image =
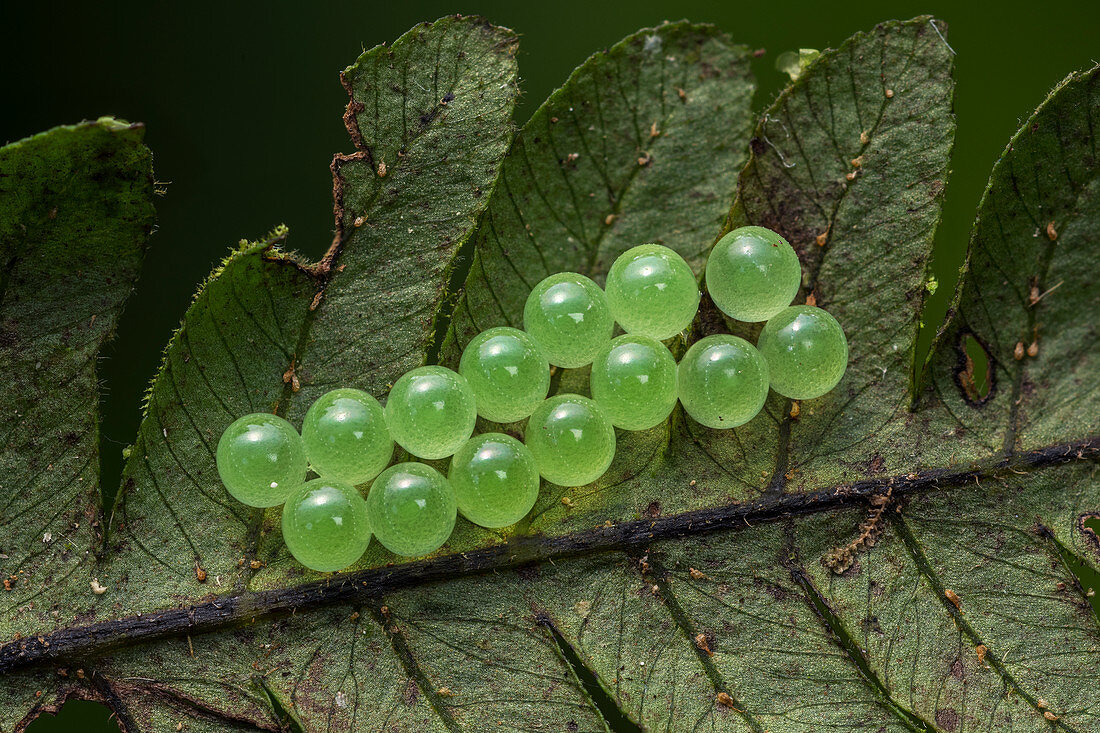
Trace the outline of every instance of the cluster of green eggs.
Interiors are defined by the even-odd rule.
[[[711,335],[692,343],[678,363],[664,342],[685,331],[696,317],[701,296],[695,276],[683,258],[667,247],[651,243],[628,250],[612,264],[603,289],[584,275],[566,272],[545,277],[528,295],[521,330],[502,326],[479,333],[464,349],[457,372],[440,366],[421,366],[403,375],[392,386],[384,408],[371,394],[355,389],[336,389],[316,399],[305,415],[300,434],[288,421],[269,413],[245,415],[226,428],[217,448],[217,468],[228,493],[251,507],[281,506],[284,543],[299,563],[318,571],[336,571],[357,561],[374,535],[386,549],[403,556],[424,556],[448,540],[458,515],[489,529],[509,526],[524,518],[536,503],[541,479],[567,487],[588,484],[603,476],[615,454],[616,430],[646,430],[668,419],[678,400],[692,419],[710,428],[734,428],[758,415],[770,390],[797,400],[817,398],[837,385],[848,364],[847,342],[838,321],[816,306],[790,306],[801,285],[801,265],[792,247],[777,232],[750,226],[731,231],[714,246],[706,265],[706,286],[715,305],[733,320],[765,323],[756,344],[731,335]],[[590,398],[576,394],[548,396],[552,367],[571,369],[591,365]],[[526,422],[523,442],[501,432],[473,435],[477,416],[496,423]],[[411,455],[424,460],[452,459],[446,476],[424,462],[406,461],[391,466],[395,442]],[[616,321],[625,333],[612,338]],[[369,484],[365,498],[357,487]],[[310,469],[320,477],[306,481]]]

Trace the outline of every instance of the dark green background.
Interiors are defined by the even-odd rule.
[[[455,12],[482,14],[522,33],[520,123],[586,57],[640,27],[683,17],[717,23],[739,41],[768,52],[756,62],[758,110],[782,87],[785,77],[773,69],[777,53],[801,47],[827,48],[881,20],[933,13],[950,23],[949,41],[957,53],[957,140],[943,223],[936,240],[937,310],[926,319],[934,328],[943,311],[964,253],[970,224],[991,167],[1015,129],[1061,78],[1100,59],[1100,2],[1049,0],[1013,3],[907,2],[659,2],[603,3],[593,0],[545,2],[390,2],[167,5],[160,3],[7,3],[0,14],[0,142],[12,141],[58,124],[109,114],[146,123],[158,180],[166,183],[167,195],[158,200],[159,223],[144,272],[100,371],[105,387],[104,462],[106,486],[117,486],[122,450],[136,432],[142,392],[197,284],[238,239],[260,237],[277,223],[289,224],[291,246],[315,258],[330,242],[333,223],[329,163],[332,153],[352,149],[340,119],[346,99],[336,75],[365,48],[394,39],[415,23]],[[79,701],[31,726],[32,731],[114,731],[103,707]]]

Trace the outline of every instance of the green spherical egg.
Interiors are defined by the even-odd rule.
[[[617,258],[608,272],[605,287],[608,304],[613,317],[628,334],[638,334],[661,340],[670,338],[689,326],[698,311],[700,294],[694,274],[684,259],[674,250],[658,244],[643,244],[628,250]]]
[[[385,407],[386,422],[392,438],[410,453],[423,459],[440,459],[451,455],[471,436],[476,420],[476,404],[474,395],[467,381],[454,371],[438,366],[423,366],[409,371],[397,380],[390,392]]]
[[[278,416],[268,413],[257,413],[243,416],[232,423],[223,433],[219,441],[216,454],[217,470],[226,489],[237,500],[252,507],[269,507],[282,504],[290,493],[305,481],[307,462],[301,437],[291,424]]]
[[[732,231],[721,238],[709,256],[706,268],[706,286],[712,300],[719,309],[734,319],[749,322],[765,321],[792,303],[801,283],[801,269],[797,254],[785,239],[774,231],[759,226],[745,226]]]
[[[529,419],[524,441],[533,455],[542,476],[553,483],[567,487],[584,485],[595,481],[604,474],[614,458],[616,442],[614,427],[602,408],[592,400],[575,394],[565,394],[549,398],[539,405]]]
[[[538,404],[546,397],[550,382],[549,363],[532,337],[523,331],[507,327],[498,327],[486,330],[475,337],[465,348],[460,361],[459,372],[468,382],[475,396],[478,414],[489,420],[502,423],[514,422],[529,416]]]
[[[792,399],[804,400],[819,397],[834,388],[845,373],[848,362],[848,348],[846,338],[840,325],[834,317],[820,308],[809,306],[791,306],[772,317],[765,325],[758,340],[758,348],[768,364],[771,386],[777,393]]]
[[[394,465],[381,473],[374,481],[367,498],[367,513],[374,535],[385,548],[396,554],[411,557],[426,555],[441,547],[450,536],[456,521],[457,508],[454,490],[446,478],[433,468],[419,462],[407,462]]]
[[[768,395],[768,366],[756,348],[743,339],[730,335],[712,335],[699,340],[688,349],[678,367],[678,393],[685,410],[694,420],[708,427],[721,429],[737,427],[749,421],[759,413]]]
[[[368,481],[386,467],[392,458],[393,446],[385,420],[384,412],[375,397],[358,389],[343,388],[330,391],[317,399],[309,408],[303,421],[302,438],[308,460],[313,470],[323,477],[356,485]]]
[[[448,478],[455,492],[459,512],[470,521],[483,527],[496,528],[512,525],[524,517],[533,507],[538,495],[540,481],[538,468],[531,452],[526,446],[510,436],[498,433],[489,433],[473,436],[452,458]]]
[[[590,279],[577,273],[565,272],[549,276],[536,285],[527,299],[524,310],[524,328],[534,339],[550,363],[560,367],[575,368],[589,364],[600,347],[610,340],[614,325],[604,292]]]
[[[320,477],[301,485],[290,494],[282,510],[282,526],[284,542],[291,553],[300,563],[311,569],[324,572],[340,570],[356,562],[362,555],[369,543],[371,536],[366,503],[357,490],[349,484]]]
[[[593,399],[600,405],[615,426],[628,430],[644,430],[663,422],[675,407],[677,396],[677,365],[669,349],[654,338],[635,334],[626,334],[613,339],[595,357],[591,371],[590,388]]]

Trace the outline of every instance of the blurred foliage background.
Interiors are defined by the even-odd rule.
[[[168,193],[157,201],[160,227],[152,240],[146,267],[100,370],[104,386],[104,482],[112,491],[121,469],[121,451],[136,433],[141,395],[198,283],[238,239],[259,237],[280,222],[290,226],[290,245],[314,259],[324,251],[332,235],[330,158],[351,148],[340,118],[347,98],[336,75],[364,49],[394,39],[415,23],[455,12],[482,14],[521,33],[520,71],[523,93],[516,121],[522,123],[578,63],[638,28],[680,18],[717,23],[737,41],[767,52],[754,63],[759,86],[755,106],[761,110],[788,81],[773,65],[781,51],[832,46],[882,20],[932,13],[950,23],[949,41],[957,53],[957,141],[934,265],[941,285],[926,320],[926,337],[938,324],[950,298],[976,207],[993,163],[1023,119],[1066,74],[1100,60],[1100,3],[1079,0],[985,3],[951,1],[826,3],[819,0],[772,2],[634,0],[629,3],[559,0],[543,3],[490,0],[409,1],[405,2],[228,3],[4,3],[0,26],[0,142],[12,141],[59,124],[110,114],[147,124],[147,144],[154,150],[156,174]],[[118,730],[102,705],[77,701],[31,725],[31,732]]]

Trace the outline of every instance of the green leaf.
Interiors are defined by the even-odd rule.
[[[0,595],[0,636],[6,639],[59,625],[57,597],[82,598],[67,622],[92,606],[93,554],[99,551],[103,533],[99,496],[98,394],[95,363],[100,348],[109,339],[140,270],[154,218],[151,153],[142,143],[143,127],[107,118],[53,130],[0,148],[0,368],[4,375],[0,390],[4,414],[0,455],[0,562],[4,585]]]
[[[325,261],[309,266],[280,251],[286,231],[236,250],[198,294],[156,377],[103,555],[83,563],[108,589],[25,587],[45,598],[4,617],[0,729],[6,731],[73,694],[107,701],[128,730],[495,730],[663,730],[812,731],[1099,730],[1100,620],[1074,570],[1100,567],[1094,520],[1100,508],[1094,314],[1100,294],[1090,274],[1100,218],[1095,126],[1100,108],[1100,67],[1069,77],[1022,128],[995,169],[975,227],[968,267],[926,370],[913,359],[954,130],[952,56],[942,23],[923,17],[879,25],[816,57],[750,128],[746,53],[712,28],[675,23],[640,32],[582,65],[510,143],[515,37],[476,20],[453,18],[415,29],[391,47],[371,50],[344,74],[352,99],[346,119],[358,152],[336,158],[337,238]],[[237,414],[265,408],[298,420],[311,398],[338,384],[360,385],[381,397],[394,375],[429,358],[452,362],[475,330],[516,320],[529,287],[550,271],[572,268],[600,279],[617,252],[642,241],[661,241],[685,254],[698,273],[717,234],[746,222],[776,227],[796,246],[804,265],[804,290],[845,324],[851,348],[850,371],[832,394],[797,405],[772,397],[764,415],[736,431],[708,431],[677,412],[666,426],[620,435],[619,453],[607,478],[576,490],[545,486],[531,518],[498,534],[461,522],[448,545],[431,557],[408,562],[373,546],[355,570],[321,577],[297,567],[282,548],[274,513],[249,512],[229,501],[217,481],[210,448]],[[976,399],[965,378],[968,339],[985,347],[993,372],[991,392]],[[737,327],[705,303],[689,338]],[[1015,360],[1015,343],[1038,327],[1038,354]],[[586,388],[579,369],[556,376],[557,390]]]
[[[239,414],[273,410],[298,424],[312,400],[337,384],[352,385],[383,396],[388,383],[422,361],[430,345],[448,271],[485,206],[513,133],[511,114],[516,94],[515,35],[475,19],[450,18],[412,30],[391,46],[371,49],[341,74],[350,97],[345,118],[356,152],[333,159],[336,237],[322,261],[310,266],[280,249],[288,234],[280,229],[262,242],[240,246],[200,291],[166,353],[164,364],[151,390],[146,417],[126,469],[110,542],[119,550],[111,555],[106,569],[129,613],[178,605],[181,581],[194,597],[279,585],[304,573],[282,548],[278,509],[265,514],[240,505],[223,492],[212,457],[221,431]],[[259,556],[270,566],[258,576],[251,564]]]
[[[958,425],[968,449],[976,454],[1009,453],[1095,434],[1100,423],[1100,395],[1095,378],[1100,369],[1100,356],[1095,348],[1096,329],[1088,315],[1100,308],[1100,292],[1094,282],[1096,241],[1100,235],[1100,191],[1097,133],[1098,83],[1096,69],[1068,76],[1012,139],[992,175],[979,207],[968,259],[969,272],[955,295],[956,317],[938,337],[939,348],[931,368],[934,391]],[[966,339],[974,338],[988,357],[990,391],[983,398],[970,383],[978,373],[966,363]]]

